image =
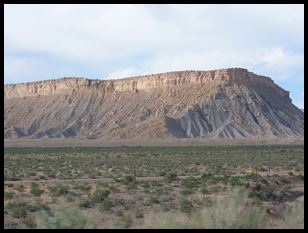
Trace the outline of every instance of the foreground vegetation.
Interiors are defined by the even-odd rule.
[[[4,157],[5,187],[4,199],[5,228],[282,228],[303,228],[304,160],[304,148],[300,145],[266,145],[263,149],[258,146],[161,147],[75,148],[6,148]]]

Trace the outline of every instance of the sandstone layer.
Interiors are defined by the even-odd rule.
[[[4,85],[4,135],[6,139],[26,137],[31,138],[50,138],[129,139],[139,138],[143,139],[164,138],[245,138],[259,137],[284,138],[304,138],[304,113],[293,105],[288,92],[278,86],[268,77],[260,76],[241,68],[233,68],[209,71],[184,71],[142,76],[118,80],[91,80],[83,78],[64,78],[53,80],[16,84]]]

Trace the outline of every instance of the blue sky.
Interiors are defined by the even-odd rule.
[[[53,79],[63,77],[84,77],[96,79],[113,79],[145,74],[181,70],[204,70],[235,67],[243,67],[257,74],[269,76],[279,85],[289,91],[294,104],[303,109],[304,104],[304,5],[298,5],[146,5],[48,5],[4,5],[4,42],[5,50],[4,59],[4,83],[14,83]]]

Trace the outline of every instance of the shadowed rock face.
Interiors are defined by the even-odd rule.
[[[29,137],[34,138],[66,138],[70,137],[87,138],[120,139],[143,138],[194,138],[198,137],[213,138],[272,137],[302,138],[304,134],[304,113],[293,105],[288,92],[276,85],[270,78],[253,74],[245,69],[235,68],[210,71],[190,71],[174,72],[136,77],[119,80],[90,80],[82,78],[71,78],[10,85],[5,85],[4,122],[4,132],[5,138]]]

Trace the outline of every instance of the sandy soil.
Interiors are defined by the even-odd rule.
[[[163,139],[139,140],[112,140],[108,141],[104,140],[75,139],[44,139],[40,140],[36,139],[14,139],[4,140],[4,146],[7,147],[102,147],[125,146],[191,146],[214,145],[233,145],[238,144],[238,145],[261,144],[263,140],[263,144],[304,144],[304,139],[296,139],[292,140],[286,139],[268,139],[264,140],[260,138],[234,139],[177,139],[173,140]]]

